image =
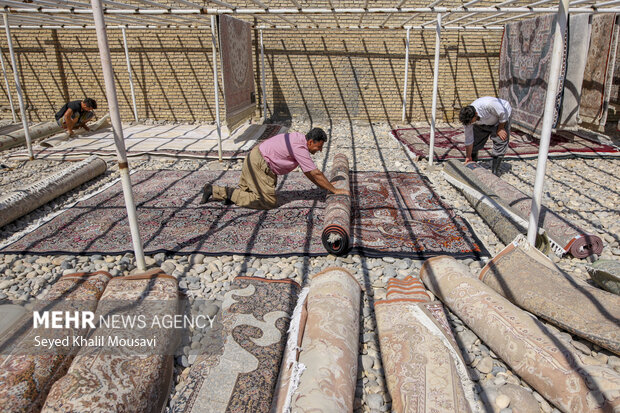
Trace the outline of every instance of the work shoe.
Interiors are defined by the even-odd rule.
[[[213,191],[212,185],[210,184],[205,184],[202,191],[202,197],[199,203],[204,204],[208,202],[212,195]]]

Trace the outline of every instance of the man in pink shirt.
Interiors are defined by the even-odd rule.
[[[225,187],[207,184],[203,188],[203,194],[200,204],[208,202],[210,198],[229,204],[233,203],[239,206],[255,209],[274,209],[277,205],[277,198],[275,190],[277,182],[277,176],[287,174],[299,166],[308,179],[318,186],[335,194],[344,194],[349,195],[349,191],[335,188],[324,175],[315,165],[310,155],[322,150],[324,144],[327,139],[325,132],[319,128],[313,128],[305,136],[301,133],[294,132],[277,135],[254,147],[250,153],[245,159],[239,184],[237,188]]]

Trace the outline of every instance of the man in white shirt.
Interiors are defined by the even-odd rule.
[[[487,96],[475,100],[472,104],[462,108],[460,112],[459,119],[464,126],[465,135],[466,163],[472,162],[478,160],[478,151],[483,148],[490,137],[493,143],[492,158],[492,165],[491,170],[495,175],[499,175],[499,168],[502,160],[508,148],[510,134],[511,106],[507,101],[494,97]]]

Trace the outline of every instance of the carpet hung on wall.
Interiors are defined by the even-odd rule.
[[[158,251],[174,251],[179,253],[240,254],[259,256],[320,255],[328,254],[322,243],[325,212],[325,191],[317,188],[301,173],[291,173],[281,179],[277,190],[279,207],[268,211],[257,211],[215,202],[199,205],[200,195],[196,189],[208,182],[234,187],[239,179],[239,171],[138,171],[131,177],[145,254],[151,254]],[[465,258],[478,258],[488,254],[468,224],[437,196],[427,179],[416,173],[351,172],[350,177],[352,198],[351,235],[351,249],[370,256],[426,257],[443,253]],[[1,249],[4,253],[21,251],[33,253],[117,253],[133,251],[121,185],[117,183],[104,191],[84,200]]]

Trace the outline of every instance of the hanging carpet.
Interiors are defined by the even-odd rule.
[[[602,143],[595,142],[579,135],[588,136],[576,131],[552,133],[549,150],[549,157],[615,157],[620,156],[618,148]],[[435,135],[434,150],[434,159],[439,162],[448,159],[465,159],[464,132],[462,126],[461,128],[438,128]],[[419,157],[428,157],[430,140],[430,127],[416,127],[418,128],[394,129],[391,134],[414,154]],[[521,159],[538,158],[540,140],[526,133],[517,131],[513,127],[505,159]],[[479,151],[479,159],[492,159],[492,143],[489,138],[483,149]]]
[[[323,255],[327,253],[322,244],[322,232],[325,226],[325,191],[316,187],[302,173],[291,173],[281,178],[277,190],[280,206],[270,211],[256,211],[216,202],[199,205],[202,186],[207,182],[236,186],[240,175],[239,171],[139,171],[131,176],[144,249],[149,255],[158,251],[173,251],[183,253],[201,252],[208,254],[240,254],[260,256]],[[477,258],[488,254],[469,225],[435,194],[426,178],[414,173],[351,172],[350,177],[352,194],[351,243],[353,249],[372,256],[388,255],[420,258],[442,254],[466,258]],[[4,253],[20,251],[34,253],[117,253],[133,251],[121,185],[118,183],[104,191],[84,200],[2,249]]]
[[[131,158],[175,157],[194,158],[218,158],[218,134],[216,125],[134,125],[123,127],[124,142],[127,156]],[[33,151],[36,159],[64,160],[83,159],[91,155],[98,155],[107,159],[116,159],[117,155],[113,132],[111,128],[105,128],[99,131],[84,134],[69,140],[60,140],[48,139],[46,144],[54,146],[33,145]],[[256,143],[280,133],[286,132],[287,128],[276,124],[245,124],[231,131],[225,127],[221,128],[222,138],[222,157],[228,159],[243,159]],[[8,155],[14,159],[28,159],[28,151],[22,150]]]
[[[528,132],[539,135],[541,131],[553,48],[556,14],[550,14],[506,24],[501,46],[499,67],[499,97],[509,102],[512,108],[512,123],[513,127],[517,126]],[[561,103],[563,81],[566,68],[566,48],[562,57],[562,65],[555,102],[552,127],[557,124]]]
[[[269,412],[286,343],[289,321],[295,307],[301,286],[289,279],[281,280],[269,280],[261,278],[240,276],[235,278],[222,303],[221,319],[224,342],[222,349],[198,356],[180,390],[171,401],[170,413],[209,412]]]

